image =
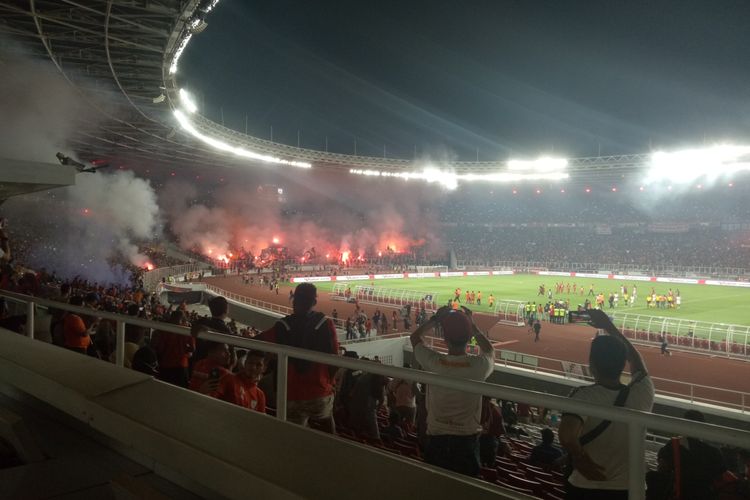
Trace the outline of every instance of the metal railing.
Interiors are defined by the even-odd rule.
[[[652,377],[658,395],[682,398],[686,398],[691,402],[716,405],[738,410],[742,413],[750,412],[750,393],[692,383]],[[511,366],[530,370],[534,373],[543,373],[557,375],[570,380],[591,381],[591,377],[584,377],[574,376],[564,369],[564,365],[571,362],[539,356],[530,356],[543,363],[534,366],[510,360],[501,356],[501,350],[496,350],[495,362],[504,366]],[[206,283],[201,283],[200,287],[232,300],[282,314],[291,314],[292,308],[233,293]],[[346,342],[356,342],[390,338],[410,335],[410,332],[397,332],[391,334],[379,335],[371,337],[368,333],[367,337],[348,340]],[[638,343],[644,343],[628,330],[626,326],[621,325],[621,331]],[[330,318],[337,328],[345,328],[345,320]],[[583,367],[588,368],[585,364],[575,363]],[[710,393],[711,397],[703,396]]]
[[[644,315],[625,312],[611,312],[610,316],[615,324],[626,336],[640,343],[646,343],[657,344],[661,342],[661,336],[664,335],[668,343],[687,350],[708,351],[739,359],[747,360],[750,355],[750,326],[733,324],[707,322],[680,318]]]
[[[681,434],[737,447],[750,449],[750,432],[624,408],[614,408],[506,386],[440,376],[433,373],[391,366],[298,348],[274,344],[213,332],[206,332],[199,335],[201,339],[229,344],[246,349],[256,349],[277,355],[277,418],[286,422],[287,410],[287,373],[289,357],[354,370],[359,370],[384,376],[411,380],[421,383],[505,400],[520,401],[533,405],[622,423],[627,426],[629,451],[628,460],[629,479],[628,484],[629,496],[631,500],[645,499],[645,443],[646,429],[661,431],[670,435]],[[124,362],[125,325],[129,324],[189,336],[189,329],[175,325],[146,320],[96,310],[96,317],[116,322],[116,365],[122,367]],[[27,335],[33,339],[34,313],[36,304],[87,315],[93,314],[90,309],[9,292],[0,292],[7,299],[27,304]]]

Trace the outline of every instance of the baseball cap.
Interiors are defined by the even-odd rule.
[[[464,312],[460,311],[451,311],[442,318],[440,323],[446,340],[450,342],[468,342],[472,336],[472,325],[470,320]]]

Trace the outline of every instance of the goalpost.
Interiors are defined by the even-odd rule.
[[[502,299],[497,301],[494,308],[494,312],[498,319],[498,323],[516,326],[524,326],[524,309],[525,303],[521,301]]]

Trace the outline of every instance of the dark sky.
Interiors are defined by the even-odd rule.
[[[223,0],[209,17],[207,30],[193,39],[180,63],[179,82],[197,93],[199,107],[210,118],[219,121],[222,107],[226,125],[244,131],[246,114],[250,133],[268,139],[272,126],[275,141],[296,145],[298,129],[303,147],[324,149],[327,135],[330,151],[353,153],[356,136],[358,154],[383,155],[405,157],[424,154],[464,159],[494,160],[550,153],[571,157],[601,154],[636,153],[723,140],[747,143],[750,122],[750,3],[746,0],[677,1],[637,0],[607,1],[465,1],[421,0],[397,1]]]

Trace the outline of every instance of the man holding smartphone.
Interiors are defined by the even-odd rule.
[[[582,415],[567,413],[562,416],[558,436],[561,444],[567,451],[572,459],[574,469],[566,486],[566,499],[628,499],[628,429],[626,424],[608,421]],[[596,384],[575,388],[569,397],[573,399],[613,406],[620,406],[643,411],[651,411],[654,400],[654,386],[639,353],[614,325],[602,310],[593,309],[586,311],[590,317],[589,325],[605,331],[608,335],[598,335],[592,341],[590,351],[590,368]],[[620,378],[627,360],[631,373],[630,385],[621,385]]]

